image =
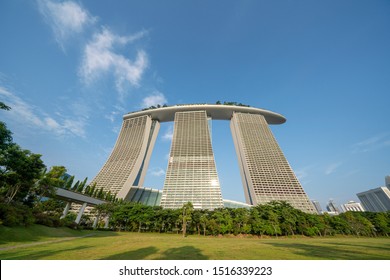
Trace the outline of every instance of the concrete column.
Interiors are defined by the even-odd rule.
[[[61,217],[59,218],[61,219],[65,218],[69,211],[70,207],[72,203],[73,202],[67,202],[67,203],[63,211],[63,213]]]
[[[98,215],[96,216],[95,217],[93,225],[93,228],[96,228],[100,217],[100,215]]]
[[[87,205],[87,203],[85,202],[80,209],[78,213],[78,215],[75,221],[78,225],[80,221],[83,213],[84,213],[84,211]]]
[[[104,228],[106,228],[106,230],[109,226],[109,216],[106,216],[105,219],[105,224]]]

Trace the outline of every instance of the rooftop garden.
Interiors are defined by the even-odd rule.
[[[179,106],[198,105],[208,105],[210,104],[202,103],[198,103],[200,104],[194,103],[192,104],[181,104],[173,105],[169,106],[166,104],[161,105],[159,104],[145,108],[141,109],[141,111],[143,111],[155,109],[169,107]],[[237,106],[246,107],[250,107],[250,105],[248,105],[241,103],[237,102],[225,101],[222,102],[218,100],[215,104],[218,105]]]

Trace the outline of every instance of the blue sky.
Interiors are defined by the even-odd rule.
[[[14,140],[25,148],[43,155],[46,166],[63,165],[79,179],[93,178],[106,160],[116,140],[124,114],[158,103],[214,103],[218,100],[235,101],[278,112],[287,118],[285,125],[271,126],[276,138],[310,198],[320,201],[323,207],[331,197],[338,204],[357,199],[357,192],[384,185],[384,176],[390,174],[390,127],[389,123],[390,85],[390,1],[308,1],[106,1],[2,0],[0,4],[0,99],[13,108],[8,112],[0,112],[0,117],[14,133]],[[214,151],[224,198],[245,201],[228,121],[213,121]],[[172,133],[172,124],[163,122],[152,157],[145,185],[162,189]]]

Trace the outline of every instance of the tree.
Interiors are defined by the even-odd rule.
[[[322,217],[316,214],[306,214],[306,219],[307,227],[303,230],[303,234],[307,236],[313,236],[317,235],[321,236],[322,234],[320,233],[324,231],[324,229],[325,225],[322,219]]]
[[[252,230],[253,233],[263,235],[268,235],[277,236],[282,233],[279,221],[279,217],[272,203],[262,205],[258,205],[252,208],[251,211],[250,218]]]
[[[0,101],[0,109],[4,110],[8,110],[7,111],[11,109],[12,108],[8,106],[4,103]]]
[[[4,122],[0,121],[0,157],[1,157],[3,152],[12,142],[12,133],[9,129],[8,131],[6,124]],[[0,102],[0,109],[5,110],[10,110],[10,107],[9,107],[2,102]]]
[[[248,209],[244,208],[239,208],[235,209],[231,209],[231,213],[233,217],[233,226],[234,226],[233,230],[234,234],[246,233],[244,234],[250,233],[251,227],[249,224],[250,217],[250,213]]]
[[[218,225],[219,232],[217,233],[224,234],[231,233],[233,229],[233,220],[228,209],[215,209],[213,212],[212,217],[216,222]]]
[[[209,211],[207,210],[202,210],[202,212],[200,218],[200,223],[202,224],[203,230],[203,234],[205,237],[206,233],[207,227],[209,219]]]
[[[374,227],[372,223],[366,218],[362,216],[359,212],[352,212],[348,211],[350,212],[346,212],[339,215],[340,219],[344,220],[347,224],[349,231],[348,233],[356,234],[358,236],[370,236],[374,234]]]
[[[83,191],[86,185],[88,179],[87,176],[84,180],[84,181],[81,182],[76,190],[77,192],[82,193],[83,193]]]
[[[201,223],[200,219],[202,214],[201,210],[194,210],[192,214],[192,223],[195,227],[198,234],[199,236],[200,234],[200,227]]]
[[[87,190],[86,188],[85,194],[91,196],[93,196],[94,192],[95,192],[97,183],[95,181],[92,185],[91,184]]]
[[[0,121],[0,151],[4,151],[12,142],[12,135],[11,131],[7,129],[7,127],[5,123]]]
[[[97,228],[99,228],[101,218],[105,219],[109,218],[110,215],[112,215],[115,205],[111,203],[101,203],[103,204],[94,205],[96,206],[92,209],[91,213],[95,215],[96,222],[93,226]]]
[[[374,225],[377,232],[378,233],[385,236],[389,236],[390,232],[390,212],[388,212],[388,214],[381,212],[377,212],[379,213],[372,213],[374,214],[372,218],[370,220],[373,224]]]
[[[76,192],[80,184],[80,183],[79,179],[73,186],[71,189],[71,190]]]
[[[70,176],[65,182],[64,187],[65,189],[70,190],[72,187],[73,182],[75,177],[74,176]]]
[[[41,178],[35,182],[34,187],[30,194],[35,196],[38,202],[45,196],[53,196],[55,193],[55,188],[59,188],[63,187],[66,181],[62,178],[66,172],[66,168],[63,166],[54,166],[47,172],[46,168],[42,173]]]
[[[12,143],[1,153],[0,160],[0,188],[2,193],[4,194],[6,203],[10,203],[15,198],[21,200],[25,199],[30,190],[34,185],[35,181],[39,179],[42,171],[46,167],[41,159],[41,155],[32,153],[28,150],[22,149],[19,145]]]
[[[191,202],[187,202],[186,205],[185,203],[181,209],[181,215],[182,225],[183,237],[186,237],[187,226],[187,222],[191,221],[191,218],[193,210],[194,210],[193,205]]]
[[[288,203],[284,201],[274,201],[270,203],[275,210],[279,217],[279,220],[280,226],[285,235],[290,235],[288,234],[294,235],[294,233],[296,229],[296,225],[299,214],[295,208],[294,208]]]

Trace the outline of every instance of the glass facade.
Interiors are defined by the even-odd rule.
[[[159,206],[161,198],[162,192],[161,190],[154,189],[142,187],[132,187],[129,192],[126,198],[127,202],[128,201],[139,203],[150,206]]]

